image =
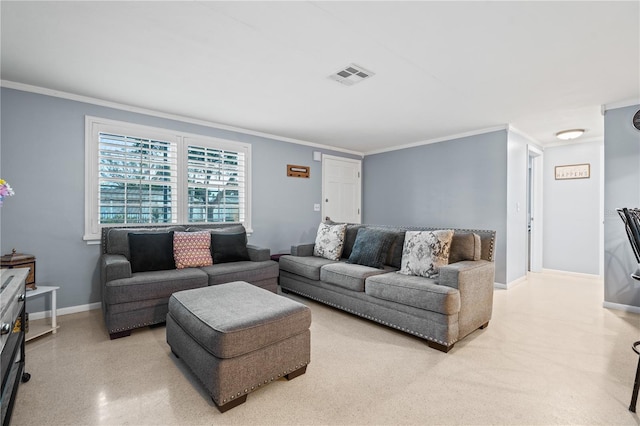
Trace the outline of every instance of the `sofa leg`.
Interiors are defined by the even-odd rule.
[[[453,348],[454,345],[446,346],[435,342],[429,341],[427,341],[427,343],[429,347],[440,351],[446,353],[448,353],[451,348]]]
[[[486,322],[486,323],[480,326],[479,329],[486,329],[488,327],[489,323],[490,322]]]
[[[244,403],[244,401],[245,403],[247,398],[247,394],[245,394],[226,403],[222,405],[217,405],[214,400],[214,403],[222,414],[223,413]]]
[[[131,330],[127,330],[123,331],[111,333],[110,334],[110,340],[118,339],[119,338],[126,337],[131,335]]]
[[[290,373],[286,375],[285,376],[287,380],[291,380],[295,378],[304,374],[305,374],[307,366],[305,366],[301,368]]]

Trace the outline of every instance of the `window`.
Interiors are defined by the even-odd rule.
[[[250,145],[226,140],[197,136],[160,129],[91,117],[86,117],[85,162],[86,175],[85,194],[85,240],[99,240],[102,226],[133,224],[150,225],[157,224],[191,224],[233,222],[241,222],[250,231],[249,186]]]

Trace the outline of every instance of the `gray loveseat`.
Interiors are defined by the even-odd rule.
[[[341,259],[337,261],[314,256],[314,244],[293,245],[291,254],[279,258],[280,284],[283,292],[292,292],[425,339],[430,347],[447,352],[461,339],[476,330],[487,326],[492,314],[495,268],[494,259],[495,231],[455,229],[450,245],[449,264],[440,268],[439,275],[432,278],[396,273],[401,267],[405,231],[422,231],[435,229],[411,227],[406,228],[348,224]],[[352,252],[358,230],[363,227],[378,229],[393,234],[382,269],[347,262]]]
[[[102,301],[102,307],[107,329],[112,339],[130,335],[132,329],[165,322],[168,309],[168,301],[173,292],[236,281],[245,281],[273,292],[277,292],[278,274],[278,264],[270,259],[270,250],[246,244],[246,234],[243,226],[236,224],[218,224],[203,226],[120,227],[105,227],[102,231],[102,253],[100,262]],[[154,265],[149,270],[135,271],[140,268],[140,250],[150,250],[148,257],[154,262],[165,253],[158,253],[154,243],[144,248],[145,238],[164,237],[164,232],[170,240],[170,232],[201,231],[209,231],[212,235],[212,244],[219,252],[212,253],[213,262],[211,266],[181,268]],[[133,260],[130,244],[130,233],[135,234],[136,245]],[[244,243],[227,250],[227,245],[239,241]],[[223,243],[214,244],[214,239]]]

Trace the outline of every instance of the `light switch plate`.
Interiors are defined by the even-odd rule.
[[[320,204],[314,204],[314,211],[320,211]]]

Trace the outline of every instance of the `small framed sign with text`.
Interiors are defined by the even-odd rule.
[[[555,180],[576,179],[586,179],[590,178],[590,163],[585,164],[565,165],[555,167]]]

